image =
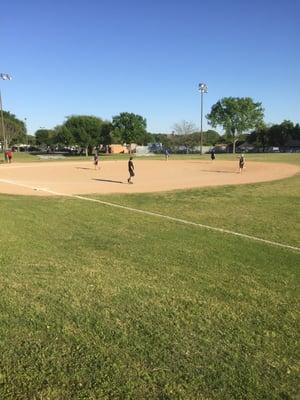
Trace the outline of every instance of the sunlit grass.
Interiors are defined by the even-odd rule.
[[[29,197],[0,195],[0,352],[0,399],[95,399],[251,399],[297,399],[298,362],[299,253],[195,227],[75,199]],[[200,189],[141,195],[112,195],[103,197],[115,202],[251,234],[297,246],[299,237],[299,175],[286,180],[260,184]]]
[[[246,161],[275,162],[282,162],[294,164],[300,164],[300,153],[261,153],[255,154],[249,153],[245,155]],[[33,162],[38,161],[42,162],[53,161],[84,161],[91,160],[93,156],[67,156],[63,158],[55,159],[42,159],[35,155],[23,152],[15,152],[13,155],[13,162]],[[205,160],[210,159],[210,155],[208,154],[201,155],[197,154],[171,154],[169,158],[171,160]],[[129,155],[127,154],[102,154],[101,152],[100,157],[101,161],[112,160],[121,160],[128,159]],[[216,154],[216,160],[232,160],[236,161],[238,154]],[[143,156],[132,155],[138,159],[155,160],[164,160],[165,156],[162,154],[157,154],[159,155]],[[0,154],[0,159],[3,158]]]

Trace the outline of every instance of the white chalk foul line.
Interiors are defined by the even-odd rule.
[[[0,182],[9,184],[22,187],[28,188],[34,190],[42,190],[39,187],[28,185],[20,183],[19,183],[15,181],[4,179],[0,179]]]
[[[146,215],[157,217],[184,224],[198,227],[243,238],[279,247],[293,250],[300,251],[299,247],[289,245],[277,242],[272,241],[249,235],[225,229],[211,226],[182,219],[154,212],[134,208],[113,203],[97,199],[90,198],[78,195],[75,195],[57,192],[46,188],[36,187],[15,182],[10,180],[0,179],[0,182],[7,183],[14,185],[28,188],[34,190],[43,191],[54,195],[67,197],[74,198],[86,201],[89,201],[109,206]]]

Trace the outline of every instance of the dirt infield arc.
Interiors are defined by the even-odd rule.
[[[240,184],[275,180],[285,178],[296,174],[300,169],[297,165],[255,162],[248,162],[244,173],[239,175],[237,162],[229,161],[171,160],[167,161],[147,160],[134,160],[136,173],[133,186],[127,183],[127,161],[102,161],[100,170],[95,170],[91,161],[83,162],[64,161],[58,162],[22,163],[0,166],[0,193],[47,196],[52,195],[39,189],[44,189],[68,194],[117,193],[150,192],[233,184]]]

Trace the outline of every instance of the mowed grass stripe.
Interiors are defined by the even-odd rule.
[[[97,199],[88,198],[83,196],[75,195],[69,195],[56,192],[48,190],[44,190],[44,191],[60,196],[66,196],[74,198],[81,200],[89,201],[112,207],[134,212],[147,215],[165,219],[183,224],[194,226],[218,232],[236,236],[247,239],[261,242],[267,244],[280,247],[297,251],[300,251],[299,247],[292,246],[268,240],[253,236],[216,227],[206,225],[190,221],[161,214],[129,207],[118,204],[112,203]]]
[[[226,229],[207,225],[186,220],[179,218],[177,218],[162,214],[130,207],[101,200],[88,197],[57,192],[49,189],[43,188],[36,186],[32,186],[24,184],[21,184],[11,180],[6,180],[2,179],[0,182],[3,182],[32,189],[41,191],[58,196],[61,196],[75,198],[80,200],[89,201],[116,208],[123,209],[129,211],[166,219],[174,222],[178,222],[182,224],[186,224],[219,232],[236,236],[247,239],[252,240],[258,241],[266,244],[280,247],[297,251],[300,251],[299,247],[288,245],[289,244],[280,243],[265,239]]]
[[[117,194],[101,196],[91,196],[94,198],[130,207],[144,210],[219,228],[249,235],[299,248],[300,226],[300,174],[284,180],[236,186],[230,186],[173,191],[162,193],[122,195]]]
[[[71,196],[81,200],[86,200],[99,203],[105,205],[112,207],[119,208],[126,210],[148,215],[152,216],[166,219],[171,221],[194,226],[210,230],[216,231],[216,232],[228,234],[251,240],[257,241],[275,246],[278,246],[284,248],[293,250],[300,251],[299,247],[292,246],[256,237],[228,230],[221,228],[210,226],[194,222],[161,214],[129,207],[123,206],[118,204],[106,202],[102,200],[93,199],[80,196]]]

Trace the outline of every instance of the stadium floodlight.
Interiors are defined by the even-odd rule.
[[[203,94],[208,92],[208,89],[206,84],[204,83],[199,83],[198,88],[199,92],[200,90],[201,98],[201,121],[200,138],[200,153],[202,156],[203,150],[202,152],[203,148]]]
[[[1,119],[2,130],[3,144],[3,150],[4,152],[7,148],[7,139],[5,134],[5,130],[3,113],[2,98],[1,93],[1,89],[0,92],[0,101]],[[0,79],[3,80],[11,80],[12,78],[9,74],[5,73],[0,73]]]
[[[8,74],[4,73],[0,73],[0,79],[5,80],[10,80],[13,78]]]

